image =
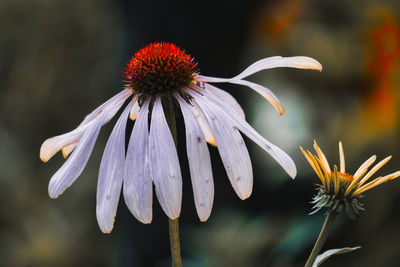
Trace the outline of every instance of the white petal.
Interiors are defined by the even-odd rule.
[[[240,105],[232,95],[227,92],[216,87],[210,84],[205,83],[207,84],[205,84],[206,90],[207,90],[217,97],[222,101],[226,101],[229,105],[230,106],[234,107],[233,108],[232,110],[237,112],[238,114],[244,118],[245,118],[245,114],[241,106]]]
[[[208,148],[203,136],[202,131],[196,119],[189,106],[181,97],[177,96],[176,98],[180,105],[184,119],[186,132],[186,145],[193,190],[194,197],[197,213],[201,221],[206,221],[210,215],[212,210],[214,195],[214,186],[213,179],[210,156],[209,153]]]
[[[253,176],[251,162],[245,143],[238,130],[232,123],[232,122],[225,113],[220,110],[212,108],[207,101],[204,101],[204,97],[198,97],[198,99],[196,94],[195,100],[205,114],[210,124],[213,131],[218,149],[226,171],[231,184],[238,196],[242,199],[246,199],[251,195],[253,182]]]
[[[208,121],[203,112],[198,106],[197,104],[193,103],[193,107],[192,111],[194,114],[196,119],[202,130],[204,136],[207,142],[213,146],[216,146],[215,139],[211,129],[211,127]]]
[[[137,118],[139,111],[140,108],[139,107],[138,101],[136,101],[132,107],[130,113],[130,119],[134,121]]]
[[[50,181],[48,190],[51,198],[56,198],[60,195],[76,180],[83,170],[90,156],[104,119],[104,116],[100,116],[100,117],[96,119],[94,125],[86,131],[80,140],[75,150],[67,160],[57,172],[53,176]]]
[[[119,110],[118,103],[122,102],[121,105],[131,93],[127,88],[119,93],[97,108],[95,110],[85,117],[84,121],[74,130],[64,134],[47,139],[42,145],[40,149],[40,157],[43,162],[47,162],[50,158],[60,150],[65,147],[71,144],[78,142],[84,133],[88,128],[92,127],[95,121],[103,112],[107,114],[107,117],[103,120],[103,124],[107,123]],[[67,148],[63,155],[68,155],[68,149],[73,149],[72,145],[71,147]]]
[[[106,108],[102,114],[92,121],[80,139],[75,149],[71,155],[59,170],[52,177],[49,184],[49,193],[50,197],[55,198],[61,194],[76,180],[83,170],[90,156],[92,151],[100,130],[105,121],[112,115],[116,113],[129,95],[118,102]]]
[[[274,145],[268,141],[255,131],[245,120],[238,116],[231,116],[229,109],[226,103],[217,99],[212,97],[205,89],[200,92],[203,93],[206,99],[196,94],[192,94],[198,103],[203,101],[203,106],[205,105],[209,106],[209,109],[214,109],[227,115],[227,118],[232,121],[238,129],[246,135],[267,152],[275,159],[288,174],[290,176],[294,179],[297,173],[295,164],[291,158],[284,152],[278,147]]]
[[[154,103],[151,122],[149,142],[150,168],[153,181],[155,185],[156,194],[162,208],[169,218],[176,219],[180,215],[182,195],[182,180],[178,156],[172,136],[165,117],[160,98],[158,96]]]
[[[131,102],[125,109],[118,120],[108,140],[105,148],[100,166],[97,188],[97,197],[96,214],[98,223],[101,230],[105,233],[110,233],[113,227],[119,201],[123,178],[123,173],[125,157],[125,134],[128,115],[131,107],[133,103]]]
[[[92,112],[85,117],[81,124],[83,124],[94,119],[101,113],[111,105],[118,102],[122,99],[126,99],[127,96],[131,95],[132,91],[131,89],[125,89],[115,95],[97,108]]]
[[[247,68],[233,79],[242,79],[253,74],[262,70],[281,67],[285,67],[303,69],[322,70],[322,66],[319,62],[312,58],[308,57],[301,56],[289,57],[284,57],[276,56],[262,59],[254,63]]]
[[[73,151],[77,144],[77,142],[75,142],[73,143],[68,145],[62,148],[62,153],[64,158],[67,158],[72,151]]]
[[[254,63],[247,68],[241,73],[231,79],[241,80],[242,79],[262,70],[280,67],[286,67],[303,69],[322,70],[322,66],[319,62],[312,58],[303,56],[287,57],[275,56],[273,57],[265,58],[258,61]],[[229,79],[223,79],[198,75],[197,74],[198,80],[206,82],[225,82]]]
[[[244,85],[249,87],[258,93],[262,96],[268,101],[270,102],[280,115],[284,115],[285,111],[282,105],[279,100],[271,90],[263,86],[249,81],[232,78],[231,79],[217,78],[210,77],[200,76],[199,80],[205,77],[206,82],[224,82],[236,84]],[[207,83],[206,85],[206,90],[207,88]]]
[[[216,83],[224,83],[222,82],[230,83],[239,84],[247,86],[254,90],[260,94],[265,98],[272,104],[279,114],[283,115],[285,111],[283,107],[276,96],[267,88],[258,84],[243,80],[244,78],[262,70],[279,67],[287,67],[303,69],[307,69],[322,70],[321,64],[316,60],[309,57],[298,56],[294,57],[284,57],[277,56],[273,57],[262,59],[256,62],[251,65],[238,75],[232,78],[219,78],[200,75],[196,75],[196,80],[203,82]]]
[[[40,149],[40,157],[43,162],[46,162],[53,156],[61,149],[71,144],[76,143],[80,140],[85,131],[89,128],[93,127],[95,120],[80,126],[72,131],[65,134],[53,137],[45,140]]]
[[[243,80],[238,80],[234,79],[236,80],[231,80],[230,84],[231,83],[244,85],[249,87],[261,95],[268,101],[271,103],[271,104],[276,110],[282,116],[285,112],[284,108],[277,97],[275,96],[271,90],[263,86],[249,81]]]
[[[146,101],[142,106],[139,113],[131,134],[126,158],[124,178],[124,185],[123,190],[125,202],[132,214],[142,223],[150,223],[152,219],[152,181],[150,173],[149,158],[149,150],[148,113],[149,101]]]

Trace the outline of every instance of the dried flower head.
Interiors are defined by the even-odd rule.
[[[372,156],[361,165],[354,175],[345,172],[345,160],[342,143],[339,141],[340,170],[335,164],[331,169],[325,156],[314,140],[314,148],[317,153],[315,157],[309,150],[305,151],[301,146],[300,148],[303,154],[321,181],[317,188],[318,193],[314,198],[312,203],[315,204],[313,208],[314,210],[311,214],[316,212],[325,207],[332,211],[340,212],[345,209],[349,217],[354,219],[356,215],[358,215],[360,210],[364,210],[363,205],[360,201],[363,193],[381,184],[394,179],[400,176],[400,171],[381,177],[376,178],[367,183],[368,180],[384,165],[391,159],[391,156],[385,158],[368,171],[368,168],[376,161],[376,155]]]

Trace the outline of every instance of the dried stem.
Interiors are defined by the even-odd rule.
[[[312,266],[321,250],[323,245],[325,242],[336,218],[338,213],[336,211],[332,211],[327,214],[325,221],[323,225],[320,233],[317,239],[310,255],[305,265],[305,267],[312,267]]]

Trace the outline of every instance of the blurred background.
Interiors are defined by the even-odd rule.
[[[39,158],[39,147],[46,138],[66,132],[76,127],[89,112],[122,89],[122,74],[125,64],[136,51],[150,42],[163,41],[172,42],[183,48],[197,60],[202,74],[219,77],[232,77],[256,60],[270,56],[310,56],[320,61],[324,68],[322,72],[292,69],[275,69],[261,72],[248,78],[271,88],[287,109],[283,118],[259,95],[244,87],[223,84],[219,85],[238,98],[251,125],[270,141],[282,148],[292,156],[298,168],[298,177],[292,181],[263,150],[246,138],[254,168],[254,188],[252,196],[247,201],[241,201],[230,186],[216,149],[211,147],[216,194],[213,211],[207,223],[199,223],[195,210],[186,157],[181,144],[180,155],[184,181],[183,209],[180,221],[182,251],[184,266],[199,267],[218,266],[303,266],[324,221],[323,212],[308,216],[317,178],[298,149],[299,145],[311,149],[313,140],[317,140],[331,164],[338,163],[338,140],[343,141],[348,172],[353,173],[371,154],[377,154],[379,160],[393,154],[393,159],[377,175],[390,173],[400,169],[399,117],[400,57],[400,6],[398,1],[320,1],[316,0],[246,1],[232,0],[187,2],[154,0],[138,1],[96,1],[0,0],[0,266],[170,266],[168,231],[168,220],[155,200],[152,225],[143,225],[134,219],[121,199],[113,232],[108,235],[102,234],[97,225],[95,211],[97,175],[103,151],[115,119],[103,128],[90,160],[80,178],[56,201],[47,196],[47,182],[64,161],[60,153],[45,165]],[[397,266],[400,259],[400,207],[400,181],[393,181],[367,193],[363,201],[367,209],[354,221],[342,215],[336,222],[335,227],[323,249],[361,245],[362,249],[351,253],[332,257],[322,266]],[[179,123],[179,143],[184,144],[183,124]]]

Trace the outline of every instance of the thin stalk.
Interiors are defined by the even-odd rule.
[[[180,247],[179,232],[179,223],[178,218],[174,219],[169,219],[169,233],[171,253],[172,263],[172,267],[182,267],[182,263]],[[170,100],[166,101],[165,116],[173,138],[176,147],[177,145],[177,132],[176,127],[175,110],[174,103]]]
[[[326,218],[319,235],[317,239],[310,255],[305,265],[305,267],[312,267],[312,266],[320,252],[326,240],[336,218],[338,213],[336,211],[332,211],[327,214]]]
[[[180,251],[179,230],[179,224],[178,219],[173,220],[169,218],[169,231],[171,252],[172,264],[173,267],[182,267],[181,253]]]

